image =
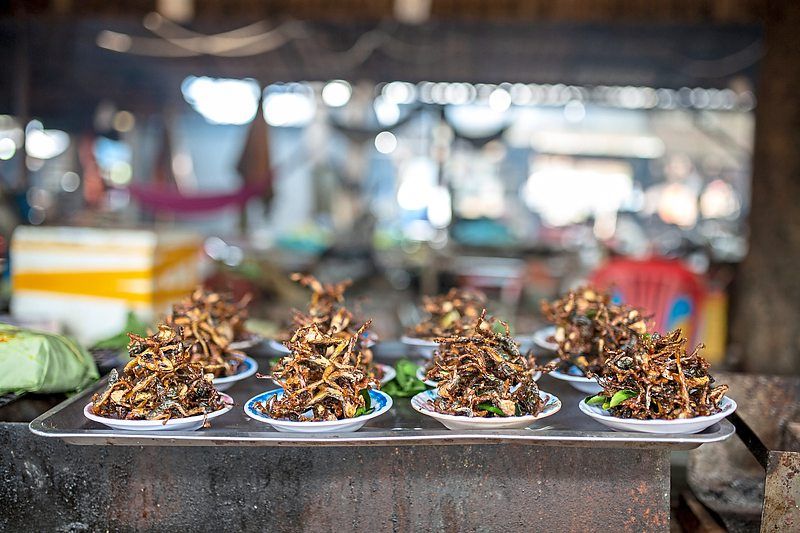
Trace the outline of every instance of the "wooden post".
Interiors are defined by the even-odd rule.
[[[797,35],[800,24],[800,2],[777,2],[767,10],[765,24],[765,56],[761,63],[756,122],[749,253],[739,269],[731,320],[731,351],[739,366],[746,371],[783,374],[796,374],[800,372],[800,94],[800,40]]]

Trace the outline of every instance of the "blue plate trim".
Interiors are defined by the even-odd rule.
[[[273,396],[283,394],[283,388],[278,388],[258,395],[248,400],[244,407],[245,412],[249,416],[258,418],[262,420],[274,420],[261,411],[256,409],[256,403],[264,403]],[[386,409],[388,404],[386,397],[379,393],[370,389],[369,393],[373,408],[375,409],[374,414]]]
[[[238,368],[236,373],[230,376],[222,376],[213,379],[213,383],[220,385],[232,383],[245,379],[256,372],[258,366],[256,361],[248,356],[246,356],[242,360]]]
[[[567,374],[572,376],[579,377],[587,377],[585,373],[576,366],[574,365],[570,365],[570,366],[567,370]]]
[[[245,358],[242,363],[239,367],[237,374],[241,374],[246,372],[253,368],[253,361],[249,358]]]

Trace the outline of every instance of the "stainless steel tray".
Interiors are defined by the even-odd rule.
[[[380,446],[517,443],[531,445],[691,449],[708,442],[717,442],[729,438],[736,430],[726,419],[695,435],[658,435],[612,431],[579,412],[578,403],[586,395],[557,380],[544,375],[539,382],[541,389],[555,394],[562,402],[562,410],[529,428],[518,430],[476,430],[450,431],[432,418],[421,415],[412,409],[408,398],[396,398],[390,412],[371,421],[359,431],[334,435],[280,433],[263,423],[249,419],[241,407],[249,398],[261,392],[275,388],[271,381],[251,378],[235,385],[225,392],[233,397],[237,405],[228,413],[214,420],[211,428],[190,432],[127,432],[114,430],[88,420],[83,416],[83,409],[93,393],[105,386],[105,379],[89,390],[66,401],[45,413],[30,423],[30,430],[37,435],[62,439],[68,443],[84,445],[273,446]],[[260,368],[267,368],[267,359],[259,359]]]

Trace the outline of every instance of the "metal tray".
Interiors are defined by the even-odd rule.
[[[726,440],[736,431],[726,419],[695,435],[654,435],[641,433],[612,431],[582,414],[577,407],[584,394],[549,376],[544,376],[538,381],[541,389],[555,394],[562,402],[562,410],[529,428],[512,430],[474,430],[450,431],[432,418],[421,415],[412,409],[408,398],[396,398],[390,412],[371,421],[359,431],[330,435],[279,433],[264,423],[249,419],[241,407],[249,398],[261,392],[275,388],[271,381],[251,378],[235,385],[226,391],[236,402],[234,409],[213,421],[212,427],[191,432],[128,432],[113,430],[85,418],[82,411],[93,393],[105,386],[105,378],[92,388],[62,403],[31,422],[30,430],[39,436],[59,438],[71,444],[89,445],[268,446],[379,446],[517,443],[531,445],[692,449],[704,443]],[[267,358],[257,358],[262,369],[267,367]]]

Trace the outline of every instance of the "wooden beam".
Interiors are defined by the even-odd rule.
[[[706,22],[723,23],[750,23],[760,21],[769,0],[500,0],[432,0],[431,15],[432,20],[483,20],[608,22],[615,21]],[[223,22],[227,20],[253,19],[283,16],[306,20],[373,21],[392,18],[394,14],[394,0],[195,0],[195,18],[199,21]],[[79,0],[29,0],[29,11],[34,14],[73,16],[83,18],[118,17],[134,17],[139,19],[156,8],[155,0]],[[8,8],[0,4],[0,17],[9,15]]]

